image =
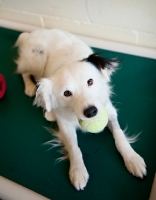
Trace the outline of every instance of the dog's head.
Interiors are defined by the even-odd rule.
[[[102,107],[107,101],[109,97],[110,93],[110,88],[108,83],[110,80],[110,76],[115,70],[119,62],[118,60],[114,59],[106,59],[101,57],[96,54],[92,54],[88,57],[80,61],[75,62],[63,67],[56,71],[54,75],[50,78],[44,78],[38,83],[38,87],[36,95],[35,104],[42,107],[50,112],[53,109],[64,107],[71,108],[78,118],[84,119],[93,117],[102,111]]]

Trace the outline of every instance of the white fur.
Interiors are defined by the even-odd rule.
[[[59,132],[55,133],[64,146],[70,161],[70,167],[69,174],[71,182],[77,190],[84,189],[89,178],[89,175],[83,161],[82,154],[78,146],[77,141],[76,128],[80,128],[77,118],[86,119],[83,110],[90,106],[95,106],[98,111],[97,115],[101,112],[102,106],[105,106],[108,112],[109,118],[108,126],[112,133],[115,140],[116,147],[122,156],[125,164],[130,173],[141,178],[146,174],[146,166],[143,159],[133,150],[118,123],[116,110],[110,100],[111,89],[109,85],[110,77],[115,68],[106,68],[98,70],[91,62],[81,61],[94,52],[84,43],[71,34],[57,29],[53,29],[51,30],[37,30],[31,33],[21,33],[15,45],[19,47],[19,57],[16,62],[18,66],[17,72],[22,74],[25,85],[25,93],[30,96],[36,95],[35,103],[37,106],[41,106],[46,110],[45,115],[46,119],[51,121],[56,120],[59,128]],[[34,76],[37,82],[38,88],[36,93],[36,85],[30,80],[30,75]],[[67,97],[63,94],[67,90],[72,92],[72,96]],[[93,85],[88,86],[87,82],[89,79],[93,79]]]

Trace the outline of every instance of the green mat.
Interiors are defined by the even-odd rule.
[[[156,60],[139,57],[98,49],[93,49],[97,52],[106,57],[117,57],[123,60],[120,68],[112,78],[112,83],[115,94],[112,98],[118,110],[120,124],[123,129],[128,126],[127,132],[131,135],[141,132],[139,139],[136,143],[132,144],[133,148],[144,158],[147,165],[148,175],[143,180],[133,177],[127,170],[120,155],[116,149],[113,138],[108,129],[105,129],[104,132],[97,135],[78,132],[78,141],[83,154],[84,160],[90,176],[88,184],[84,191],[76,191],[71,184],[68,176],[69,164],[68,160],[56,164],[55,161],[60,155],[57,151],[61,148],[51,148],[47,145],[42,144],[54,137],[46,131],[44,127],[51,127],[54,125],[44,119],[42,109],[36,107],[32,105],[33,99],[26,96],[23,91],[24,87],[21,76],[14,73],[16,66],[13,60],[15,56],[15,51],[12,47],[20,33],[18,32],[0,28],[0,73],[5,76],[7,84],[7,91],[5,97],[0,101],[0,175],[1,175],[54,200],[64,199],[73,200],[81,200],[85,199],[92,200],[148,200],[153,180],[156,167],[156,116]]]

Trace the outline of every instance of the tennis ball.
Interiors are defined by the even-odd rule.
[[[102,131],[104,129],[108,122],[108,114],[106,109],[104,108],[106,107],[103,107],[101,113],[98,115],[88,120],[83,120],[79,119],[80,126],[86,131],[89,132],[94,133],[98,133]]]

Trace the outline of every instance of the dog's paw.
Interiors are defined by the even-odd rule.
[[[44,117],[45,117],[47,121],[56,121],[56,119],[55,115],[52,111],[50,112],[46,111],[44,115]]]
[[[134,176],[142,178],[145,176],[146,176],[147,172],[146,169],[146,165],[142,157],[139,155],[134,151],[132,151],[130,155],[127,156],[125,160],[125,164],[129,172],[133,174]]]
[[[75,166],[71,166],[70,169],[69,174],[71,182],[76,189],[79,190],[83,190],[87,183],[89,178],[89,175],[87,171],[85,166],[83,165],[73,165]]]
[[[32,83],[30,83],[26,85],[25,90],[25,94],[28,96],[33,97],[35,94],[37,89],[35,85]]]

